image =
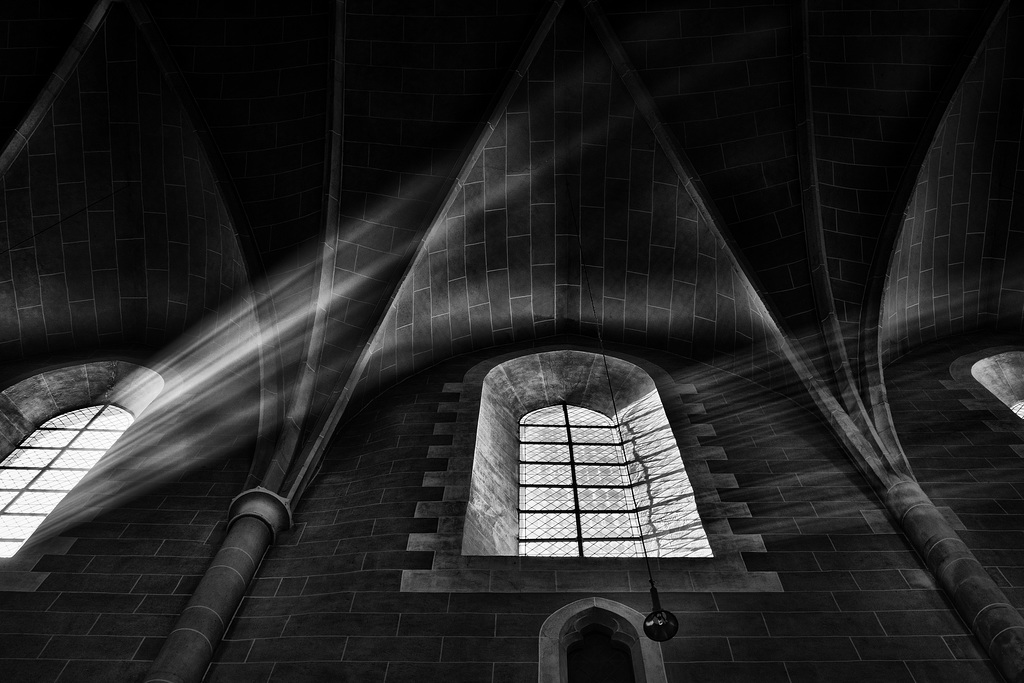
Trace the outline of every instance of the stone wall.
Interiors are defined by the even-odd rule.
[[[241,491],[249,468],[254,415],[200,404],[177,372],[167,371],[165,390],[148,406],[116,391],[110,399],[134,411],[138,419],[51,514],[41,528],[13,558],[0,558],[0,679],[6,682],[46,683],[140,681],[224,539],[229,502]],[[12,386],[19,370],[31,378],[15,386],[25,392],[36,382],[55,404],[43,417],[71,408],[102,402],[107,386],[92,387],[91,398],[49,379],[55,376],[69,382],[78,374],[86,381],[87,368],[132,364],[94,358],[85,364],[63,367],[26,363],[6,365],[0,387]],[[252,385],[237,394],[238,405],[258,405],[258,388]],[[24,409],[24,396],[15,392],[17,405]],[[8,400],[4,411],[14,410]]]
[[[536,681],[540,624],[556,609],[586,596],[605,597],[645,613],[650,610],[644,563],[638,559],[575,559],[464,557],[457,552],[477,416],[462,406],[466,373],[489,354],[463,356],[411,378],[370,403],[338,433],[319,476],[296,511],[296,526],[272,548],[215,658],[208,681],[323,681]],[[733,375],[675,356],[646,352],[643,357],[670,373],[681,405],[670,414],[716,557],[710,560],[672,558],[652,561],[663,604],[680,618],[680,635],[661,646],[670,680],[842,681],[847,680],[935,681],[999,680],[996,673],[907,542],[821,422],[789,400]]]
[[[954,338],[921,347],[886,369],[889,401],[898,435],[921,486],[937,506],[944,506],[959,521],[958,533],[1017,609],[1024,607],[1024,498],[1024,466],[1020,457],[1024,454],[1024,424],[1011,410],[970,375],[971,365],[996,349],[1021,348],[1021,337],[989,334]]]

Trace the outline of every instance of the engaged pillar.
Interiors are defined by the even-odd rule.
[[[1008,681],[1016,683],[1024,680],[1024,619],[1008,601],[1005,595],[916,482],[902,480],[888,489],[885,501],[912,543],[952,600],[959,612]]]
[[[286,500],[268,490],[257,487],[243,492],[233,500],[229,508],[229,528],[222,545],[165,642],[145,679],[145,683],[199,683],[210,662],[266,551],[279,531],[289,528],[291,524],[291,513]]]

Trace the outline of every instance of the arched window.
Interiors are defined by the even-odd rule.
[[[1024,419],[1024,351],[1007,351],[989,355],[975,362],[971,367],[971,373],[973,377],[1015,413],[1019,417]]]
[[[132,423],[133,414],[113,404],[91,406],[65,412],[45,422],[27,436],[0,464],[0,557],[12,557],[48,515],[102,457]]]
[[[611,419],[593,410],[564,403],[530,412],[520,422],[519,554],[526,556],[573,557],[626,557],[642,555],[638,513],[631,475],[624,459],[626,452],[618,426]]]
[[[482,384],[471,482],[461,550],[464,555],[575,557],[641,557],[641,539],[651,557],[712,557],[712,551],[698,513],[695,496],[655,381],[641,367],[621,359],[569,349],[521,356],[499,364],[488,372]]]

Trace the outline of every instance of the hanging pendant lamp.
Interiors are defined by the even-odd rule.
[[[662,608],[650,564],[643,532],[643,528],[629,471],[628,460],[625,449],[625,442],[622,438],[621,429],[613,388],[603,341],[602,329],[603,323],[598,322],[596,307],[583,255],[580,228],[566,177],[566,192],[570,209],[577,232],[577,243],[580,261],[580,269],[583,274],[591,306],[594,319],[597,324],[597,335],[606,377],[616,428],[619,432],[619,441],[629,489],[633,504],[642,551],[649,579],[653,610],[644,620],[643,629],[646,636],[653,641],[662,642],[669,640],[678,632],[679,625],[678,620],[673,613]]]
[[[677,619],[672,612],[665,610],[661,607],[659,597],[653,579],[650,579],[653,610],[644,620],[643,630],[649,639],[660,642],[669,640],[678,632],[679,624]]]

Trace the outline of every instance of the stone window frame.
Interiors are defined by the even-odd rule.
[[[520,452],[519,427],[521,419],[535,410],[563,402],[598,412],[622,425],[645,422],[637,413],[654,407],[668,420],[657,384],[644,369],[622,358],[573,349],[559,349],[521,355],[504,361],[487,372],[483,379],[468,505],[466,513],[462,549],[464,555],[494,555],[519,556],[519,466]],[[695,501],[667,503],[667,493],[662,489],[660,497],[653,497],[656,509],[668,509],[673,522],[688,520],[692,527],[685,535],[692,538],[692,548],[679,556],[706,557],[712,553]],[[675,484],[682,484],[694,495],[694,487],[686,470],[674,431],[669,424],[664,424],[670,431],[671,443],[668,449],[654,450],[649,463],[657,472],[670,475]],[[657,443],[659,430],[643,428],[638,434],[638,441]],[[648,543],[652,557],[658,555],[658,543]],[[665,536],[666,548],[671,548],[674,537]],[[608,391],[611,385],[615,398]]]
[[[634,673],[635,683],[668,683],[661,646],[643,635],[643,615],[623,604],[602,597],[589,597],[569,604],[552,613],[541,626],[539,637],[538,668],[538,683],[564,683],[568,682],[567,661],[568,649],[575,643],[581,641],[585,632],[593,628],[598,628],[611,636],[612,641],[625,646],[630,652]]]
[[[598,353],[598,347],[583,340],[569,340],[544,344],[528,344],[497,352],[472,364],[459,382],[447,382],[442,390],[457,396],[452,402],[442,403],[438,409],[455,414],[455,420],[435,423],[433,434],[451,439],[451,445],[430,445],[427,456],[445,461],[441,468],[432,467],[423,475],[422,486],[443,489],[442,500],[418,502],[414,517],[434,521],[437,531],[410,533],[406,547],[408,551],[433,552],[430,569],[402,569],[401,590],[406,592],[577,593],[614,592],[648,592],[650,587],[643,558],[551,558],[463,555],[462,547],[484,377],[493,367],[519,356],[564,349]],[[715,435],[711,425],[692,423],[689,416],[705,412],[695,387],[670,375],[657,361],[663,351],[638,357],[632,349],[622,350],[616,345],[602,352],[638,366],[654,380],[696,496],[697,505],[714,558],[651,558],[651,564],[659,589],[665,591],[780,592],[784,589],[776,571],[749,571],[740,553],[767,551],[760,533],[734,533],[728,519],[751,516],[745,503],[721,501],[717,488],[736,488],[732,475],[711,474],[708,462],[726,457],[721,446],[701,446],[698,436]],[[704,364],[681,359],[685,363]]]

